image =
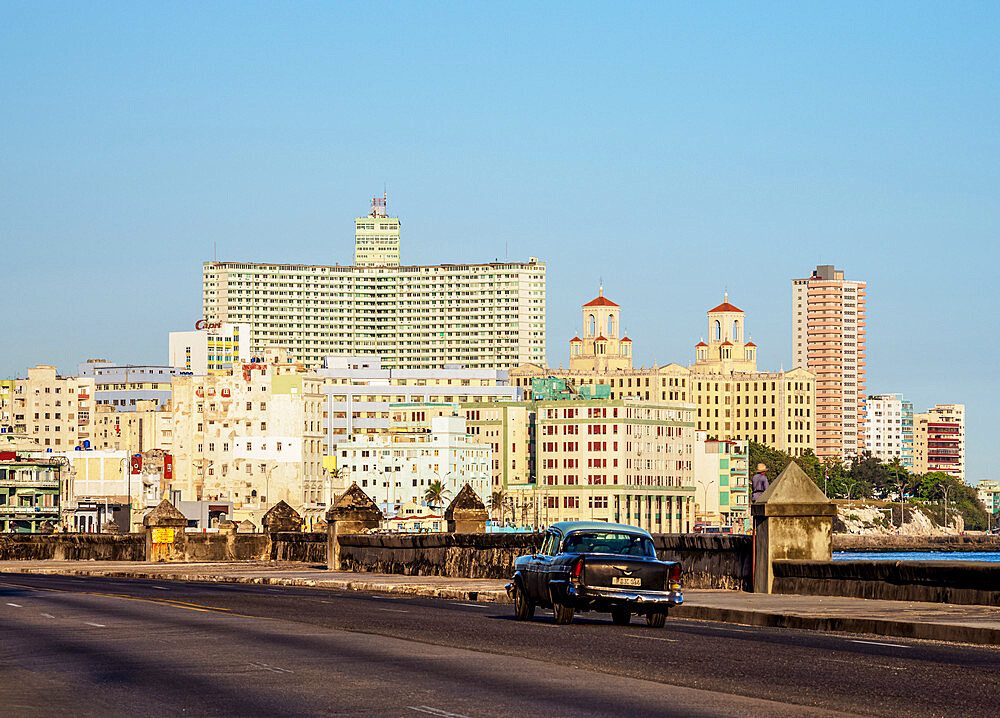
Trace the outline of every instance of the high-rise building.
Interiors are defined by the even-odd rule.
[[[544,381],[551,377],[562,379],[581,394],[597,386],[609,387],[609,398],[634,397],[642,401],[690,403],[695,410],[695,428],[718,440],[759,442],[797,456],[815,447],[815,375],[804,369],[776,372],[759,371],[757,367],[757,346],[745,333],[745,313],[727,300],[708,311],[709,342],[700,341],[695,347],[695,363],[686,367],[673,363],[661,366],[634,368],[632,361],[632,341],[627,337],[618,338],[620,306],[605,297],[602,290],[598,297],[583,306],[584,338],[576,336],[570,341],[570,369],[554,368],[534,363],[524,365],[510,372],[512,385],[528,388],[537,380]]]
[[[386,210],[387,195],[382,198],[373,197],[369,216],[355,219],[355,239],[354,262],[355,266],[369,267],[378,266],[398,266],[400,262],[400,223],[398,218],[387,217]]]
[[[867,396],[865,413],[866,417],[866,447],[879,461],[888,462],[897,458],[906,469],[913,470],[914,461],[913,405],[900,394],[883,394]]]
[[[916,473],[941,472],[950,474],[963,481],[965,477],[965,406],[961,404],[937,405],[926,412],[914,415],[914,465]]]
[[[807,279],[793,279],[792,323],[793,335],[793,367],[811,370],[816,376],[816,454],[821,457],[850,458],[865,448],[865,350],[866,282],[846,280],[843,272],[832,265],[819,265]]]
[[[208,321],[250,324],[250,352],[257,357],[268,347],[284,347],[292,360],[319,367],[323,357],[333,355],[379,355],[387,368],[439,368],[459,364],[469,368],[510,369],[527,362],[545,361],[545,265],[533,257],[526,263],[359,267],[300,265],[281,265],[209,262],[204,264],[204,314]]]

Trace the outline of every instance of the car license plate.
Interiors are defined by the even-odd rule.
[[[641,578],[637,577],[612,577],[612,585],[631,586],[641,586]]]

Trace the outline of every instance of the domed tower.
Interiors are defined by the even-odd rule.
[[[745,315],[742,310],[728,302],[727,292],[724,296],[724,302],[708,311],[708,328],[709,336],[708,345],[701,341],[696,347],[696,364],[704,368],[717,371],[755,372],[757,368],[756,357],[756,345],[745,340]]]
[[[570,363],[570,370],[601,371],[632,368],[631,340],[626,337],[620,338],[620,306],[603,296],[603,285],[599,290],[599,296],[583,305],[583,330],[582,339],[575,337],[570,343],[571,354]]]

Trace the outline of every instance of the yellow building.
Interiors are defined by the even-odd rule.
[[[96,407],[93,431],[92,448],[99,450],[124,450],[134,454],[153,449],[170,450],[172,443],[173,419],[172,409],[169,402],[165,406],[156,407],[156,400],[137,400],[134,410],[128,411],[119,411],[112,405],[103,404]]]
[[[354,264],[358,266],[398,266],[400,262],[400,219],[387,216],[387,195],[383,194],[383,198],[373,197],[369,216],[355,219],[355,241]]]
[[[760,371],[757,367],[757,347],[745,332],[745,313],[726,300],[708,312],[708,342],[702,341],[695,346],[695,363],[686,367],[675,364],[637,368],[632,365],[631,343],[626,337],[614,342],[606,335],[595,337],[592,343],[586,343],[578,337],[571,340],[570,369],[555,369],[539,364],[525,364],[510,372],[511,384],[529,389],[536,378],[557,377],[578,387],[603,385],[610,387],[610,398],[634,397],[646,402],[676,402],[692,404],[695,410],[695,428],[718,440],[756,441],[799,457],[806,449],[815,449],[815,376],[806,369],[777,372]],[[601,294],[583,307],[586,336],[591,331],[591,321],[603,331],[618,328],[620,308]],[[609,354],[602,360],[599,350],[601,337]]]

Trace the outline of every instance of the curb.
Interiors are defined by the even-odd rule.
[[[788,628],[836,633],[847,633],[984,645],[1000,645],[1000,629],[964,624],[902,621],[898,620],[841,616],[828,617],[747,609],[734,609],[686,603],[670,611],[674,617],[762,627]],[[389,584],[363,580],[285,578],[261,576],[229,576],[213,574],[149,572],[136,570],[53,568],[24,568],[16,571],[0,569],[0,575],[14,573],[44,575],[63,575],[171,581],[185,581],[320,588],[438,598],[474,602],[509,604],[510,600],[505,590],[466,590],[454,588],[441,588],[424,584]]]

